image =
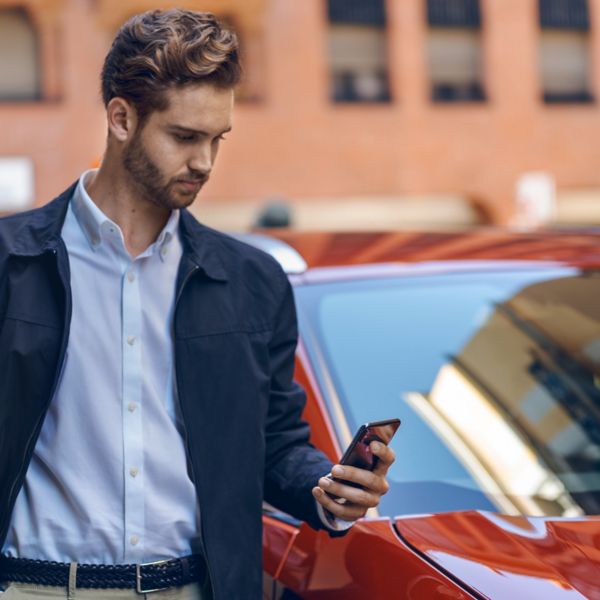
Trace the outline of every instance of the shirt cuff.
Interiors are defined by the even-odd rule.
[[[347,521],[337,517],[323,507],[320,503],[315,500],[318,515],[325,527],[330,530],[335,531],[344,531],[349,529],[354,523],[354,521]]]

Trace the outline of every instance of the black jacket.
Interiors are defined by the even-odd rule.
[[[294,303],[289,281],[277,263],[268,255],[200,224],[184,209],[180,221],[184,251],[179,270],[174,321],[176,382],[185,426],[189,464],[199,500],[204,548],[216,600],[261,598],[261,516],[263,499],[317,528],[322,527],[310,491],[320,476],[329,471],[331,464],[325,456],[308,444],[309,428],[300,418],[305,399],[302,390],[292,381],[297,333]],[[4,544],[13,506],[22,485],[47,410],[58,381],[68,340],[71,312],[69,259],[60,233],[74,185],[47,206],[0,220],[0,546]]]

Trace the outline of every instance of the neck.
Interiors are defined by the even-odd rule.
[[[139,191],[134,188],[130,179],[122,169],[113,169],[105,160],[99,170],[85,182],[86,190],[94,202],[104,214],[119,226],[123,234],[125,245],[130,254],[135,257],[144,251],[148,246],[154,242],[168,221],[170,214],[170,210],[154,205],[151,201],[139,197]]]

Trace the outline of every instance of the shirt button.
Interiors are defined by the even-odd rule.
[[[133,535],[130,537],[130,541],[131,545],[137,545],[139,542],[139,538],[137,535]]]
[[[136,477],[138,473],[138,469],[135,467],[131,467],[129,471],[130,475],[134,478]]]
[[[163,246],[160,251],[161,255],[164,257],[167,253],[167,247]]]
[[[136,409],[137,408],[137,404],[133,402],[130,402],[128,405],[128,410],[133,413]]]
[[[127,278],[129,282],[131,282],[135,281],[135,274],[131,271],[130,270],[127,274]]]
[[[131,346],[133,346],[136,340],[136,337],[134,336],[128,336],[127,339],[127,343]]]

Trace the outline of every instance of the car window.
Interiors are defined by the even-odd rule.
[[[568,516],[597,513],[600,509],[600,314],[600,278],[593,273],[582,274],[573,268],[543,268],[535,270],[408,277],[300,286],[296,290],[302,335],[326,399],[333,401],[324,381],[331,380],[351,430],[368,421],[400,417],[403,423],[392,445],[398,457],[390,473],[392,488],[381,504],[380,513],[389,515],[471,509],[496,510],[511,514],[561,515]]]

